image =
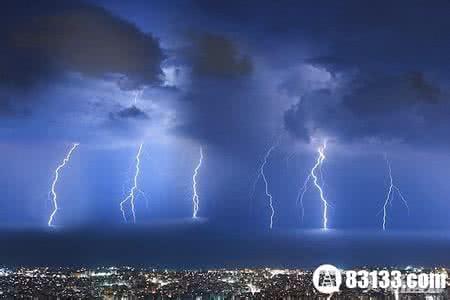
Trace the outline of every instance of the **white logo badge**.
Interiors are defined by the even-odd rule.
[[[313,276],[313,284],[316,289],[321,293],[330,295],[334,293],[339,291],[340,286],[342,282],[342,277],[341,273],[334,265],[325,264],[320,266],[314,271]]]

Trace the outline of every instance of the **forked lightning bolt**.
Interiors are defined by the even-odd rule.
[[[59,208],[57,200],[56,186],[58,182],[59,178],[59,173],[66,165],[69,162],[73,152],[74,152],[79,145],[78,143],[74,143],[70,149],[66,156],[58,167],[56,168],[55,173],[54,179],[51,186],[51,192],[53,205],[54,209],[50,216],[48,221],[48,225],[49,227],[53,226],[53,220]]]
[[[383,230],[386,230],[387,216],[387,206],[392,203],[392,201],[394,194],[394,190],[398,195],[407,209],[409,215],[409,208],[408,204],[406,200],[403,196],[399,188],[394,184],[393,179],[391,165],[389,160],[386,154],[384,156],[388,168],[389,184],[388,192],[385,199],[383,207],[383,219],[382,226]]]
[[[313,180],[313,183],[317,190],[318,190],[320,199],[322,203],[323,210],[322,215],[322,229],[328,229],[328,210],[329,204],[325,197],[320,181],[324,182],[323,181],[319,176],[321,177],[321,168],[325,159],[326,159],[325,152],[327,144],[325,140],[322,145],[317,149],[318,155],[315,165],[312,168],[299,191],[297,198],[297,202],[300,203],[302,212],[302,221],[304,217],[304,210],[303,199],[306,192],[308,188],[308,185],[311,179]]]
[[[141,143],[135,158],[135,173],[133,181],[133,185],[128,196],[121,202],[120,203],[120,210],[121,210],[124,221],[127,222],[126,214],[123,206],[129,199],[130,203],[133,220],[134,223],[136,223],[135,201],[136,197],[136,193],[138,192],[142,193],[142,192],[138,187],[138,178],[140,174],[140,158],[142,151],[143,145],[145,144]]]
[[[265,185],[265,193],[269,200],[269,206],[271,211],[269,228],[272,229],[273,227],[273,219],[275,214],[275,210],[273,204],[273,197],[271,193],[269,191],[269,186],[267,178],[266,178],[264,170],[266,165],[268,161],[268,159],[274,149],[277,145],[277,143],[273,145],[272,145],[266,153],[262,164],[260,168],[260,177],[262,177]]]
[[[320,185],[318,181],[318,177],[315,172],[322,166],[323,162],[326,158],[324,152],[326,149],[326,141],[325,141],[322,146],[318,148],[318,151],[319,155],[315,164],[311,171],[311,175],[313,178],[314,185],[315,185],[319,192],[319,195],[323,205],[323,229],[328,229],[327,224],[328,226],[328,206],[329,206],[328,202],[325,198],[322,187]]]
[[[194,171],[192,178],[193,186],[192,185],[193,193],[192,199],[193,207],[193,211],[192,218],[197,218],[197,216],[199,208],[199,197],[197,189],[197,177],[203,161],[203,150],[201,146],[200,149],[200,157],[197,165]]]

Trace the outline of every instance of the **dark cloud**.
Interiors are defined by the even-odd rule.
[[[28,86],[40,81],[55,77],[67,71],[79,72],[89,76],[99,77],[112,73],[124,76],[138,84],[150,84],[159,83],[161,72],[160,65],[164,56],[157,39],[150,34],[142,32],[133,25],[115,16],[103,9],[82,2],[49,0],[34,2],[18,0],[2,2],[2,19],[0,23],[0,84],[5,86]]]
[[[141,120],[145,120],[149,119],[149,117],[147,113],[141,110],[135,106],[133,104],[133,106],[126,108],[123,109],[115,113],[110,113],[109,116],[111,120],[121,120],[130,119]]]
[[[350,93],[344,97],[343,106],[354,114],[358,114],[362,116],[373,115],[397,110],[408,109],[421,103],[438,103],[440,95],[440,89],[425,78],[422,72],[411,72],[398,76],[377,76],[371,75],[357,78],[350,83]]]
[[[233,41],[223,36],[219,35],[208,33],[193,37],[194,47],[191,54],[193,62],[193,70],[197,75],[230,77],[250,74],[252,70],[252,62],[249,56],[245,55],[242,55]]]
[[[437,84],[432,82],[421,73],[411,72],[397,76],[358,76],[352,81],[340,90],[330,91],[316,91],[303,98],[301,102],[294,106],[285,113],[285,128],[294,136],[305,139],[305,129],[308,132],[306,136],[312,136],[318,134],[332,137],[344,141],[370,141],[389,142],[396,141],[414,144],[441,143],[446,131],[450,130],[450,104]]]
[[[270,101],[260,102],[264,88],[269,90],[271,85],[276,84],[280,95],[280,107],[289,101],[281,103],[287,97],[293,102],[301,98],[301,102],[287,109],[283,117],[284,127],[297,139],[308,141],[311,136],[321,134],[347,141],[373,139],[385,141],[399,140],[411,143],[428,143],[430,138],[441,142],[445,129],[450,131],[449,105],[444,87],[450,78],[445,67],[449,62],[450,41],[441,37],[449,33],[450,23],[446,13],[450,7],[448,1],[437,1],[432,7],[420,1],[397,1],[388,5],[383,2],[364,3],[352,0],[343,2],[317,1],[246,1],[245,5],[238,1],[215,2],[199,0],[193,2],[200,18],[207,16],[210,30],[222,34],[232,32],[233,38],[246,46],[246,53],[257,59],[258,76],[272,77],[266,86],[251,87],[259,90],[237,93],[232,96],[238,98],[235,102],[222,102],[224,88],[195,108],[194,118],[198,127],[216,128],[207,126],[225,119],[225,114],[216,116],[210,123],[198,122],[198,116],[208,115],[206,107],[211,111],[228,103],[241,107],[239,103],[248,95],[256,95],[254,105],[263,110]],[[294,77],[288,74],[298,66],[312,66],[312,70],[300,70]],[[261,115],[268,112],[257,112],[251,108],[247,111],[249,118],[254,115],[261,119]],[[245,119],[235,121],[230,128],[247,126]],[[215,136],[227,136],[223,132]],[[197,67],[193,70],[208,69]],[[214,72],[203,72],[210,75]],[[228,62],[226,66],[235,64]]]
[[[340,1],[286,1],[252,0],[246,1],[244,6],[240,1],[217,1],[197,0],[194,2],[198,10],[204,15],[219,22],[229,31],[240,34],[248,41],[252,41],[257,49],[275,61],[283,60],[288,67],[301,54],[305,58],[334,70],[347,70],[351,68],[367,68],[379,70],[401,68],[405,71],[409,69],[437,68],[445,71],[445,67],[450,61],[450,40],[441,38],[450,34],[450,23],[447,14],[450,8],[450,1],[439,0],[430,5],[419,0],[403,0],[387,3],[383,1],[373,1],[369,3],[356,0]],[[283,47],[283,51],[277,50]]]
[[[323,51],[311,56],[313,61],[334,70],[346,70],[354,68],[361,70],[382,71],[408,70],[415,69],[423,70],[427,69],[442,70],[443,65],[449,62],[448,56],[444,54],[450,50],[450,42],[442,40],[437,32],[441,34],[448,34],[449,22],[444,12],[450,8],[448,1],[438,1],[432,6],[426,5],[420,1],[396,1],[388,6],[383,2],[373,2],[369,4],[358,1],[346,1],[334,11],[328,11],[330,18],[317,30],[312,38],[313,42],[324,46]]]
[[[438,127],[446,128],[447,106],[443,89],[429,78],[440,77],[449,60],[450,42],[442,38],[450,24],[446,15],[448,4],[441,0],[432,6],[416,1],[398,1],[389,5],[356,1],[333,3],[326,1],[303,2],[293,1],[247,1],[245,5],[238,1],[213,2],[200,0],[187,3],[188,9],[176,17],[172,25],[161,31],[170,46],[187,42],[178,34],[189,30],[189,47],[166,50],[172,56],[166,61],[176,79],[187,76],[171,87],[184,102],[177,103],[177,129],[185,135],[224,146],[252,141],[270,136],[263,128],[283,126],[297,138],[307,141],[311,135],[321,132],[349,140],[368,138],[417,140],[429,130],[436,132]],[[81,2],[46,0],[37,3],[20,0],[15,2],[9,1],[2,12],[5,16],[0,23],[0,39],[0,71],[3,84],[28,85],[53,77],[67,71],[76,71],[93,77],[118,73],[123,75],[110,77],[124,90],[134,90],[141,84],[159,83],[161,62],[165,57],[156,39],[103,9]],[[146,119],[147,115],[135,107],[109,114],[113,120]],[[289,108],[284,115],[284,125],[280,121],[280,112],[295,101],[287,98],[301,98],[302,102]],[[152,22],[140,22],[141,26],[152,32]],[[291,76],[287,74],[298,66],[308,66]],[[337,87],[333,84],[343,76],[346,80]],[[278,102],[274,90],[281,96]],[[109,108],[101,117],[108,116]],[[434,126],[439,122],[445,126]]]

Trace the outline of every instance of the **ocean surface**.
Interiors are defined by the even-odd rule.
[[[93,266],[129,265],[144,267],[179,269],[231,268],[252,267],[295,268],[313,268],[319,264],[330,263],[340,267],[371,266],[450,266],[450,233],[435,231],[406,232],[392,231],[309,230],[258,230],[234,226],[226,227],[214,227],[205,220],[194,222],[182,220],[135,226],[135,225],[103,227],[95,226],[80,228],[7,229],[0,231],[0,264],[4,266]]]

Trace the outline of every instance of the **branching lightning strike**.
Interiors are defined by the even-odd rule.
[[[48,222],[48,226],[51,227],[53,226],[53,220],[59,208],[57,200],[56,186],[58,182],[59,178],[59,173],[66,165],[69,162],[73,152],[74,152],[79,145],[78,143],[73,143],[73,144],[66,156],[56,169],[54,179],[51,186],[51,191],[53,206],[54,207],[53,211],[50,216]]]
[[[203,161],[203,150],[201,146],[200,149],[200,157],[197,165],[194,171],[192,178],[193,185],[192,186],[193,193],[192,197],[193,207],[193,211],[192,218],[197,218],[197,216],[199,208],[199,197],[197,189],[197,177]]]
[[[305,194],[308,189],[308,185],[312,179],[314,185],[318,191],[320,199],[322,203],[323,210],[322,217],[322,229],[328,229],[328,210],[329,204],[325,197],[321,183],[323,180],[318,178],[323,176],[321,174],[321,170],[324,160],[326,159],[325,152],[327,144],[325,140],[322,145],[317,149],[318,155],[315,165],[312,168],[299,191],[297,198],[297,203],[300,203],[301,207],[302,217],[302,221],[304,217],[304,208],[303,199]],[[319,172],[319,174],[316,173]]]
[[[319,192],[319,195],[321,199],[323,206],[323,229],[328,229],[328,206],[329,206],[328,202],[325,198],[323,190],[318,181],[318,177],[315,172],[316,170],[322,166],[323,162],[326,158],[324,152],[326,149],[326,142],[325,140],[322,146],[318,148],[318,151],[319,155],[315,164],[311,171],[311,175],[313,178],[314,185],[315,185]]]
[[[140,158],[142,151],[143,145],[145,144],[141,143],[135,158],[136,163],[135,164],[135,173],[133,181],[133,185],[128,196],[121,202],[120,203],[120,210],[121,210],[124,221],[127,222],[127,220],[124,208],[124,204],[129,200],[130,200],[131,212],[132,212],[133,222],[136,223],[135,201],[136,196],[136,192],[140,192],[142,193],[138,187],[138,178],[140,174]]]
[[[261,164],[260,171],[260,177],[262,177],[265,185],[265,193],[269,200],[269,206],[271,211],[269,228],[272,229],[273,227],[273,219],[275,214],[275,210],[273,204],[273,197],[271,193],[269,191],[269,186],[267,178],[266,178],[264,170],[266,165],[268,161],[268,159],[274,149],[277,145],[279,143],[276,143],[269,148],[264,157],[263,163]]]
[[[407,209],[409,215],[409,207],[408,203],[401,192],[399,188],[394,184],[393,179],[391,165],[389,160],[386,153],[384,157],[388,168],[389,184],[388,192],[385,199],[383,206],[383,219],[382,226],[383,230],[386,230],[387,216],[387,208],[388,204],[392,204],[393,197],[394,195],[394,190],[398,195]]]

